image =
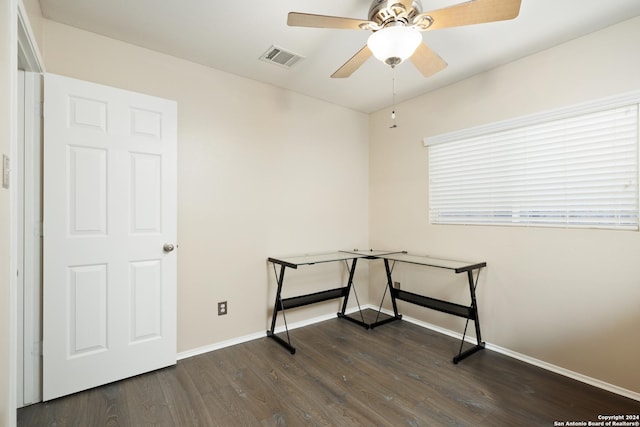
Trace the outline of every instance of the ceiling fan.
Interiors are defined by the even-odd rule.
[[[374,31],[366,45],[330,76],[334,78],[347,78],[372,55],[393,68],[408,58],[426,78],[446,68],[447,63],[423,42],[420,32],[430,30],[513,19],[519,15],[521,0],[473,0],[430,12],[422,12],[421,0],[373,0],[369,10],[368,20],[293,12],[288,13],[288,26],[364,30]]]

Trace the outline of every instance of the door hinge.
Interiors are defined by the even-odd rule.
[[[2,156],[2,187],[6,189],[8,189],[10,184],[10,170],[11,172],[10,160],[8,156],[4,154]]]
[[[43,354],[43,342],[41,341],[37,341],[33,343],[32,352],[32,356],[42,356]]]

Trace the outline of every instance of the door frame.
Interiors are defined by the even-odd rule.
[[[17,1],[17,68],[31,73],[25,73],[24,92],[18,93],[18,78],[14,82],[16,96],[24,97],[25,107],[24,126],[19,129],[20,119],[15,117],[17,133],[10,143],[10,151],[12,163],[10,194],[11,216],[11,249],[10,271],[17,271],[16,275],[11,274],[10,286],[13,294],[13,306],[17,308],[12,313],[14,331],[11,348],[15,348],[16,366],[17,377],[13,379],[15,386],[10,388],[16,407],[42,401],[41,372],[41,357],[33,357],[31,353],[41,354],[41,340],[42,318],[40,302],[41,298],[41,268],[42,260],[39,239],[41,232],[41,146],[42,142],[41,123],[41,74],[45,69],[22,1]],[[17,227],[27,231],[21,234]],[[20,151],[25,156],[17,156]],[[23,162],[19,161],[19,157],[23,157]]]
[[[41,104],[42,100],[41,85],[41,74],[20,70],[18,98],[20,109],[18,113],[18,134],[17,155],[13,163],[16,170],[17,214],[17,250],[16,254],[17,268],[18,327],[17,394],[17,408],[42,401],[41,375],[42,371],[42,243],[42,161]]]

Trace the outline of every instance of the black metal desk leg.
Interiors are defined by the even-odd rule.
[[[271,327],[267,332],[267,336],[273,339],[281,345],[289,350],[291,354],[295,354],[296,349],[292,346],[290,341],[287,324],[285,320],[285,328],[287,336],[287,341],[284,340],[276,335],[275,334],[275,329],[278,311],[284,311],[284,307],[282,301],[281,295],[283,284],[285,268],[285,265],[280,265],[280,273],[277,279],[277,289],[272,318]]]
[[[453,358],[453,363],[455,364],[482,349],[485,348],[485,344],[482,340],[479,320],[477,302],[475,291],[477,283],[477,278],[475,282],[473,276],[473,270],[468,270],[467,274],[471,299],[471,304],[469,316],[467,320],[467,326],[469,320],[473,320],[475,327],[477,344],[462,353],[462,347],[464,343],[466,331],[466,325],[465,328],[465,332],[463,335],[459,354]],[[479,278],[481,269],[478,269],[478,273],[477,277]]]
[[[346,294],[343,300],[343,303],[340,315],[344,316],[347,306],[348,300],[352,286],[353,286],[353,279],[357,262],[357,258],[353,258],[351,266],[350,268],[348,281],[347,286]]]
[[[396,300],[395,295],[395,290],[393,287],[393,282],[391,274],[391,270],[389,264],[389,262],[385,257],[384,262],[387,279],[387,283],[390,294],[394,315],[397,319],[399,317]]]
[[[340,312],[336,313],[338,317],[349,321],[357,324],[369,330],[369,326],[364,320],[360,306],[359,301],[357,301],[361,319],[357,319],[345,314],[348,302],[349,297],[353,286],[353,279],[358,258],[353,258],[351,266],[349,270],[349,276],[347,285],[345,288],[342,308]],[[357,293],[356,295],[356,301],[357,299]],[[355,294],[355,288],[354,291]]]
[[[398,312],[396,300],[396,293],[393,287],[393,283],[391,273],[392,269],[389,265],[389,262],[385,257],[384,262],[387,280],[387,284],[381,301],[378,310],[378,315],[379,315],[383,304],[387,289],[389,293],[394,313],[394,317],[389,317],[379,321],[377,316],[376,321],[370,324],[371,329],[394,321],[402,319],[402,315],[399,315]]]
[[[472,308],[474,315],[475,328],[476,332],[477,344],[481,346],[482,340],[480,326],[478,311],[475,289],[477,284],[477,278],[475,282],[474,281],[473,274],[472,270],[467,272],[471,298]],[[481,269],[478,269],[478,279],[480,274]]]

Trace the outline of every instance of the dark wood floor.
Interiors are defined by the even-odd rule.
[[[555,421],[598,421],[598,415],[640,414],[640,403],[578,382],[487,350],[482,351],[454,366],[450,360],[459,348],[456,340],[405,322],[394,322],[369,331],[344,320],[335,319],[290,332],[298,351],[292,356],[272,340],[265,338],[183,360],[175,366],[49,402],[19,409],[18,426],[377,426],[553,426]]]

